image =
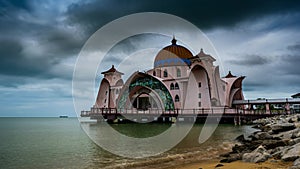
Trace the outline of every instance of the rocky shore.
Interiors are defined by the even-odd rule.
[[[292,169],[300,169],[300,114],[296,114],[292,115],[281,115],[269,118],[261,119],[254,121],[254,127],[260,130],[255,132],[246,138],[242,135],[241,135],[235,139],[240,143],[233,147],[231,152],[221,155],[222,158],[221,163],[229,163],[234,161],[241,160],[245,162],[255,163],[264,162],[271,158],[275,162],[284,161],[282,162],[292,161],[294,165],[289,168]]]

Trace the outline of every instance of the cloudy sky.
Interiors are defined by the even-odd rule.
[[[68,0],[64,1],[36,0],[23,1],[15,0],[0,0],[0,53],[1,57],[0,68],[0,116],[57,116],[63,114],[75,116],[72,99],[72,75],[77,56],[87,39],[96,31],[104,25],[122,16],[139,12],[161,12],[176,15],[185,19],[194,24],[206,34],[213,44],[218,52],[223,68],[220,73],[223,77],[230,69],[234,75],[245,75],[244,92],[246,99],[255,99],[259,97],[272,98],[282,98],[289,97],[293,94],[300,92],[300,11],[300,1],[261,1],[257,0],[241,1],[234,0],[217,2],[209,0],[190,1],[158,0],[144,1],[134,0],[126,1],[108,0],[92,1]],[[141,41],[153,42],[155,47],[163,47],[169,43],[166,39],[158,43],[156,38],[146,36],[132,41],[119,45],[123,47],[118,49],[137,48]],[[117,60],[110,59],[106,67],[99,67],[100,71],[104,71]],[[116,50],[115,54],[126,55],[126,51]],[[136,70],[147,69],[140,64],[135,64],[140,66]],[[150,60],[154,58],[146,58]]]

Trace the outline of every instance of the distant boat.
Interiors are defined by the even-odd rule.
[[[66,115],[63,115],[59,116],[59,118],[68,118],[68,116]]]

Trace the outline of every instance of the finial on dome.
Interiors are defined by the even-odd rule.
[[[176,45],[177,40],[175,39],[175,35],[173,35],[173,37],[172,42],[171,40],[172,45]]]
[[[235,77],[237,76],[232,75],[231,71],[229,71],[227,75],[226,74],[225,78],[230,78]]]
[[[203,53],[203,48],[202,49],[201,47],[200,52]]]

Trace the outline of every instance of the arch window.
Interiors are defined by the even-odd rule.
[[[178,67],[177,70],[177,77],[181,77],[181,71]]]
[[[198,85],[199,88],[201,88],[201,82],[199,82]]]
[[[175,97],[175,102],[179,102],[180,100],[179,96],[177,94]]]
[[[170,88],[170,90],[174,90],[174,85],[175,84],[171,83]]]
[[[164,78],[165,77],[168,77],[168,73],[166,69],[165,69],[163,73]]]
[[[156,76],[156,71],[153,71],[153,76]]]
[[[179,90],[179,86],[178,83],[175,83],[175,90]]]

